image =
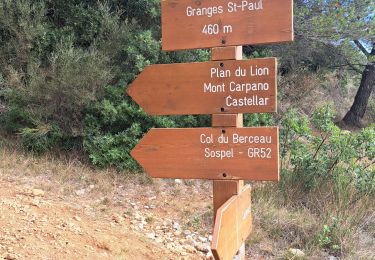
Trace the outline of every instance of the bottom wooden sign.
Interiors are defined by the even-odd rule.
[[[182,129],[151,129],[138,144],[131,153],[134,158],[140,163],[148,174],[155,178],[203,179],[209,179],[213,180],[224,179],[254,180],[261,181],[279,181],[278,127],[255,127],[253,128],[204,128]]]
[[[247,184],[239,195],[235,195],[219,208],[216,215],[213,237],[211,245],[211,249],[215,259],[227,260],[232,259],[251,232],[252,227],[251,204],[251,187]]]

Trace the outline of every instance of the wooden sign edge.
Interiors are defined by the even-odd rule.
[[[221,225],[223,210],[239,197],[242,195],[240,194],[247,192],[248,189],[251,196],[251,190],[252,190],[250,185],[246,185],[239,194],[233,196],[222,205],[217,211],[215,219],[215,223],[212,237],[212,241],[210,246],[212,252],[215,257],[215,259],[220,259],[217,250],[219,239],[219,234],[221,227]],[[250,208],[252,208],[251,199],[250,200]],[[252,224],[251,222],[250,233],[252,229]],[[252,223],[252,216],[250,216],[251,220]]]

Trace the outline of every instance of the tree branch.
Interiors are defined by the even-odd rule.
[[[362,44],[359,40],[354,40],[354,42],[359,49],[368,57],[370,54]]]

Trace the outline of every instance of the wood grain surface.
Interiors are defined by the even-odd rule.
[[[220,47],[212,48],[211,51],[211,59],[212,61],[229,60],[242,60],[243,56],[243,46],[230,46],[226,47]]]
[[[213,114],[212,117],[212,127],[243,127],[243,114]]]
[[[221,207],[230,199],[234,196],[240,194],[244,187],[244,181],[242,180],[217,180],[213,181],[213,195],[214,217],[214,223],[216,222],[215,219],[218,211],[220,207]]]
[[[263,59],[218,61],[195,63],[170,64],[162,65],[152,65],[146,68],[130,86],[127,92],[149,115],[175,115],[198,114],[231,113],[253,113],[276,112],[277,96],[277,62],[275,58],[265,58]]]
[[[161,0],[162,14],[162,46],[163,50],[173,50],[206,48],[222,46],[266,44],[293,41],[293,0],[234,0],[230,1],[200,0]]]
[[[279,164],[278,131],[278,127],[259,127],[257,128],[204,128],[182,129],[151,129],[138,144],[133,150],[131,154],[151,177],[158,178],[228,180],[232,179],[266,181],[279,181]],[[267,139],[270,143],[261,143],[260,139]],[[229,143],[219,143],[227,141]]]
[[[211,249],[215,259],[226,260],[232,260],[233,257],[249,235],[251,231],[252,227],[251,202],[251,189],[249,185],[246,185],[239,195],[234,196],[226,202],[223,206],[219,208],[216,214],[214,231],[211,245]]]

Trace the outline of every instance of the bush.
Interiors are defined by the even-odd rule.
[[[294,110],[289,111],[284,117],[281,123],[282,127],[280,141],[281,147],[282,169],[281,187],[292,186],[298,186],[304,191],[308,192],[321,185],[328,182],[338,186],[342,185],[346,186],[355,185],[356,189],[360,192],[374,193],[373,181],[363,181],[363,179],[368,180],[369,176],[374,176],[375,140],[375,126],[373,125],[356,133],[352,133],[340,129],[333,122],[334,114],[330,106],[327,105],[317,110],[313,115],[311,121],[312,128],[310,128],[308,119],[300,115]]]
[[[274,126],[275,124],[275,122],[273,114],[265,113],[258,113],[256,114],[245,114],[244,117],[244,126],[248,127],[263,126]]]
[[[47,70],[39,66],[34,66],[29,69],[29,81],[23,95],[28,96],[30,99],[28,106],[32,113],[41,120],[59,125],[66,135],[76,136],[82,134],[83,109],[101,94],[103,86],[113,77],[109,68],[109,58],[95,50],[84,50],[74,47],[71,39],[67,39],[57,45],[55,50],[49,57],[49,66]]]
[[[116,86],[108,86],[105,90],[105,96],[101,101],[93,103],[86,111],[85,126],[84,149],[88,154],[94,165],[101,167],[107,167],[112,166],[122,170],[126,169],[133,171],[139,170],[139,167],[129,154],[131,150],[146,131],[152,127],[172,127],[176,126],[173,120],[165,117],[150,117],[134,103],[124,97],[124,87]]]
[[[125,84],[119,84],[119,86],[107,86],[105,89],[105,95],[100,101],[92,103],[86,110],[84,140],[84,149],[87,153],[93,164],[99,167],[114,167],[120,170],[128,170],[136,172],[140,170],[139,166],[130,155],[130,152],[149,129],[155,127],[159,128],[208,126],[211,122],[209,116],[172,116],[168,117],[156,116],[149,116],[125,94]]]
[[[22,138],[22,143],[24,147],[33,152],[37,154],[40,154],[55,147],[62,138],[62,133],[60,129],[56,126],[44,125],[40,125],[35,128],[23,128],[20,134]]]
[[[280,164],[281,176],[279,184],[274,183],[254,185],[252,200],[254,208],[254,219],[260,229],[257,233],[268,239],[273,239],[272,244],[276,245],[272,252],[278,251],[283,252],[289,247],[302,249],[306,254],[308,258],[315,257],[322,258],[326,254],[351,259],[358,259],[362,252],[363,245],[361,239],[370,232],[368,228],[373,221],[375,186],[375,124],[357,132],[350,132],[339,129],[333,122],[335,114],[330,105],[324,105],[312,113],[311,117],[303,116],[296,110],[289,110],[282,117],[280,123]]]
[[[369,213],[370,204],[375,193],[375,124],[353,133],[339,129],[333,122],[335,114],[330,105],[325,105],[314,112],[310,120],[293,110],[288,111],[284,116],[281,122],[280,142],[281,148],[281,178],[278,188],[282,195],[278,198],[283,205],[293,205],[297,207],[306,207],[314,214],[318,215],[322,222],[321,230],[316,235],[316,242],[317,246],[335,255],[342,255],[344,251],[348,252],[348,247],[361,222]]]
[[[2,112],[0,110],[0,127],[10,132],[16,133],[21,129],[32,125],[32,118],[30,114],[26,109],[28,102],[27,97],[23,95],[16,89],[6,88],[2,88],[4,89],[0,89],[0,100],[3,100],[4,103],[7,104]]]

